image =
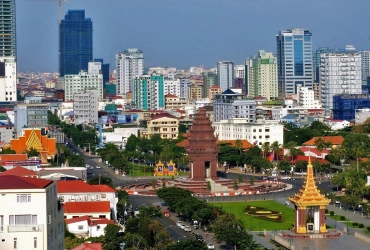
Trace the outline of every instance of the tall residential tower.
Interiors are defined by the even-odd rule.
[[[90,18],[85,18],[85,10],[69,10],[64,20],[62,20],[60,24],[59,47],[59,71],[61,78],[65,75],[78,74],[81,70],[88,71],[88,63],[93,60],[93,39],[92,35],[93,31],[92,26],[92,22]]]
[[[0,22],[0,102],[12,102],[17,101],[17,88],[16,84],[17,80],[16,61],[16,31],[15,0],[2,0],[0,3],[0,13],[1,17]]]
[[[218,84],[222,90],[223,91],[224,91],[232,87],[233,87],[234,79],[234,63],[230,61],[219,61],[217,64]]]
[[[117,95],[124,95],[128,92],[133,90],[134,79],[144,74],[144,56],[142,51],[135,48],[132,48],[116,54],[116,59],[117,81]]]
[[[308,30],[295,28],[284,31],[280,31],[277,35],[277,56],[278,62],[279,84],[279,94],[280,98],[296,94],[301,86],[306,86],[310,89],[312,89],[313,81],[313,71],[312,48],[312,35]]]

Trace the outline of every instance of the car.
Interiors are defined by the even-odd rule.
[[[95,168],[92,166],[91,165],[90,170],[93,170]]]
[[[283,176],[279,179],[284,180],[290,180],[293,179],[289,176]]]
[[[183,224],[179,226],[181,227],[180,228],[184,230],[184,228],[187,226]]]
[[[177,221],[177,226],[181,227],[180,226],[184,223],[181,221]]]
[[[191,228],[189,226],[185,226],[184,231],[187,232],[191,232]]]
[[[96,167],[97,169],[101,169],[101,166],[97,165]]]
[[[207,246],[208,249],[215,249],[215,247],[213,243],[208,243]]]

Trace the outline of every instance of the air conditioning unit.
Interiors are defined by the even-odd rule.
[[[39,231],[39,229],[36,225],[36,227],[32,227],[32,231]]]

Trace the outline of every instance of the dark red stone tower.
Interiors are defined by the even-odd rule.
[[[193,124],[190,130],[190,134],[188,138],[189,143],[186,149],[190,163],[189,165],[190,169],[190,179],[197,181],[204,181],[208,178],[217,179],[217,158],[219,151],[219,147],[217,143],[217,139],[214,133],[215,129],[211,126],[211,122],[207,116],[204,107],[198,109],[198,113],[194,119]]]

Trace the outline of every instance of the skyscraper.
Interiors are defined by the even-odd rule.
[[[245,60],[246,76],[246,81],[248,97],[254,97],[261,96],[265,97],[269,100],[272,99],[276,99],[278,96],[278,73],[277,58],[271,53],[260,50],[258,56]]]
[[[223,91],[224,91],[232,87],[233,87],[234,79],[234,63],[230,61],[219,61],[217,64],[218,84],[222,90]]]
[[[312,89],[313,81],[313,72],[312,49],[312,35],[308,30],[295,28],[284,31],[280,31],[277,35],[277,56],[278,62],[279,86],[279,94],[280,98],[298,93],[299,87],[306,86],[310,89]]]
[[[69,10],[67,14],[65,15],[65,19],[61,21],[60,25],[59,46],[59,70],[60,76],[68,75],[73,74],[78,74],[81,70],[88,71],[88,64],[93,58],[93,39],[92,35],[93,31],[92,26],[92,22],[90,18],[85,18],[85,10]]]
[[[2,0],[0,3],[0,17],[1,15],[0,24],[0,102],[17,101],[17,95],[16,78],[17,74],[16,67],[16,29],[15,6],[15,0]]]
[[[116,59],[117,81],[117,95],[124,95],[128,92],[133,90],[134,79],[144,74],[144,57],[142,51],[135,48],[132,48],[116,54]]]

